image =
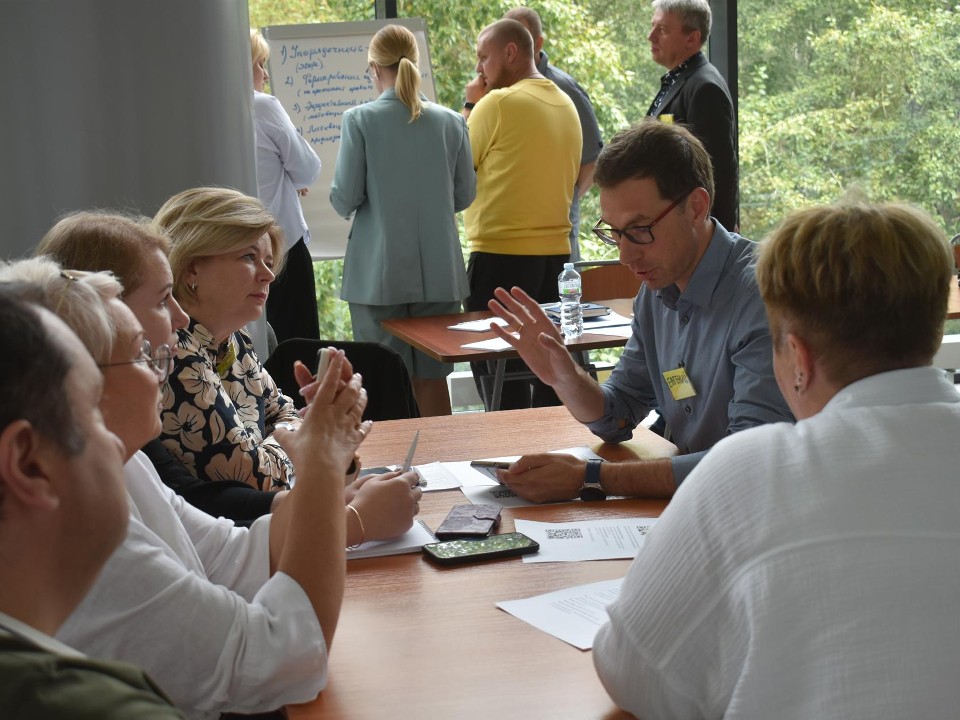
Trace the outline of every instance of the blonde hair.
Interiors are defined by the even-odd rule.
[[[30,286],[23,295],[26,299],[42,306],[54,313],[70,327],[90,353],[98,364],[109,362],[117,329],[107,307],[108,301],[120,298],[122,287],[118,280],[109,272],[88,272],[73,270],[64,270],[54,261],[45,257],[37,257],[6,263],[0,263],[0,283],[24,283]]]
[[[49,256],[63,267],[94,272],[106,270],[111,272],[122,282],[125,294],[136,291],[144,281],[144,260],[151,251],[158,251],[168,257],[170,249],[169,240],[155,228],[149,225],[149,218],[134,218],[117,213],[101,212],[76,212],[62,218],[46,233],[35,250],[35,255]]]
[[[398,98],[410,109],[411,117],[410,122],[417,120],[422,113],[423,105],[420,97],[421,75],[418,67],[419,53],[416,39],[413,33],[403,26],[393,24],[382,27],[372,38],[368,52],[368,61],[384,67],[396,67],[397,75],[395,90]]]
[[[260,62],[266,62],[269,58],[270,53],[269,46],[259,30],[251,29],[250,34],[251,55],[253,64]]]
[[[284,259],[284,235],[272,216],[257,199],[232,189],[211,187],[202,187],[184,191],[170,198],[158,211],[152,222],[171,240],[170,262],[174,280],[173,295],[182,303],[184,298],[197,299],[185,280],[188,267],[193,260],[203,257],[219,255],[239,249],[256,242],[266,233],[270,237],[274,263],[272,270],[276,276],[280,274]]]
[[[787,331],[803,338],[823,365],[828,378],[843,387],[863,377],[900,368],[929,365],[940,344],[946,312],[952,267],[945,234],[925,212],[904,204],[869,205],[859,202],[801,209],[787,217],[761,245],[756,275],[760,291],[768,310],[774,342],[779,345]]]

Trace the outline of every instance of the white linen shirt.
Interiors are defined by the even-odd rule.
[[[278,99],[271,95],[255,91],[253,105],[256,134],[256,161],[259,198],[284,231],[287,251],[302,238],[305,244],[310,240],[309,232],[302,210],[297,190],[311,186],[320,176],[321,161],[306,139],[298,132]]]
[[[235,527],[231,521],[213,518],[189,505],[161,482],[148,458],[138,451],[124,468],[131,513],[127,538],[109,559],[91,591],[57,633],[60,640],[93,657],[125,661],[143,668],[190,718],[215,717],[222,712],[252,713],[270,711],[286,704],[313,700],[326,684],[327,656],[324,638],[308,596],[292,578],[280,572],[269,578],[269,515],[257,519],[249,530]]]
[[[620,594],[594,644],[594,662],[601,680],[616,703],[641,718],[863,719],[956,718],[960,703],[960,483],[957,448],[960,435],[960,395],[938,369],[916,368],[879,374],[856,382],[838,392],[819,414],[792,425],[781,423],[746,430],[717,443],[681,486],[629,570]]]

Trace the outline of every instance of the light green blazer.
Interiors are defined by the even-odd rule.
[[[423,114],[411,124],[409,111],[390,87],[374,101],[344,112],[339,150],[330,196],[332,207],[345,218],[355,213],[345,256],[341,296],[346,301],[370,305],[457,301],[467,296],[468,287],[454,214],[468,207],[476,195],[476,180],[466,123],[460,115],[424,99]]]

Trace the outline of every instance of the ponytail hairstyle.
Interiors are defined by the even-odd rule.
[[[368,61],[379,66],[388,67],[397,71],[395,91],[399,99],[410,109],[411,117],[410,122],[417,120],[421,115],[423,106],[420,97],[421,76],[418,66],[418,47],[414,34],[403,26],[392,24],[383,27],[373,36],[368,53]]]

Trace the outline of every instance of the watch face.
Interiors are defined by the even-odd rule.
[[[586,484],[581,490],[580,495],[580,499],[584,501],[599,501],[606,500],[608,494],[597,484]]]

